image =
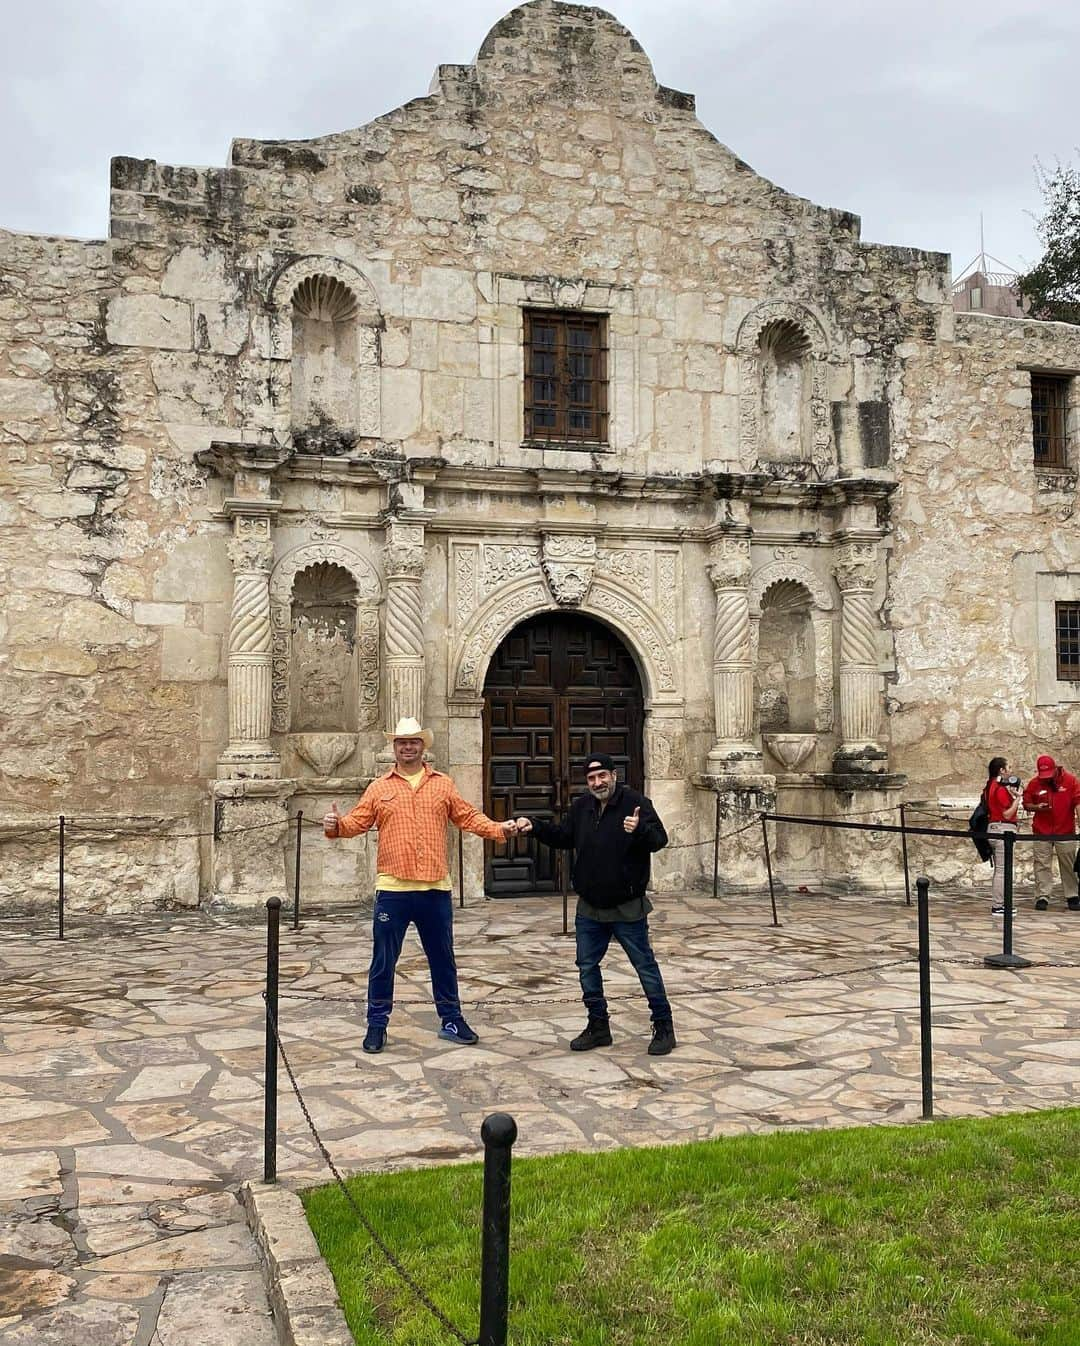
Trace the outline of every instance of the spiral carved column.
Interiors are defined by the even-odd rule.
[[[229,744],[219,763],[223,774],[268,776],[277,775],[278,757],[270,742],[271,720],[271,619],[269,581],[273,552],[268,519],[245,517],[236,521],[237,531],[228,549],[235,570],[227,668],[228,686]]]
[[[753,742],[753,672],[748,590],[750,567],[750,543],[747,537],[729,536],[717,539],[711,549],[709,570],[715,594],[713,661],[713,681],[716,740],[708,758],[709,769],[729,771],[742,765],[759,766],[761,754]]]
[[[840,700],[841,756],[856,757],[879,750],[878,741],[881,692],[881,678],[877,666],[877,641],[878,619],[873,597],[876,555],[873,544],[850,543],[840,549],[835,572],[842,595],[842,616],[840,666]]]
[[[425,669],[421,585],[424,568],[423,528],[419,526],[394,523],[389,526],[384,558],[387,586],[385,637],[388,693],[386,703],[387,729],[391,731],[402,717],[412,717],[423,722]]]

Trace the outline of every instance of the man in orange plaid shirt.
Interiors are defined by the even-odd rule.
[[[517,831],[515,822],[496,823],[462,798],[450,777],[423,763],[423,752],[432,746],[433,734],[414,719],[404,718],[387,737],[393,741],[395,767],[372,782],[352,811],[340,816],[335,803],[323,818],[324,834],[329,839],[359,836],[375,826],[379,832],[372,954],[368,983],[367,1030],[362,1049],[371,1055],[383,1051],[392,1007],[395,969],[409,925],[414,923],[428,961],[434,1001],[441,1023],[438,1036],[446,1041],[471,1045],[480,1040],[462,1016],[453,946],[451,887],[445,844],[447,822],[491,840],[503,841]]]

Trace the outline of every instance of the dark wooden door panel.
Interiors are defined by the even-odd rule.
[[[498,820],[523,815],[542,818],[559,818],[573,797],[585,790],[584,767],[591,753],[606,752],[615,759],[618,777],[639,790],[643,784],[643,702],[640,682],[634,661],[621,641],[600,624],[576,614],[547,614],[524,623],[508,635],[491,661],[484,690],[485,810]],[[557,859],[549,848],[522,837],[504,845],[486,845],[485,890],[493,896],[554,892],[560,887]]]

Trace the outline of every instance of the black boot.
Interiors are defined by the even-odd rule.
[[[579,1052],[612,1045],[612,1039],[608,1018],[595,1018],[590,1016],[586,1026],[581,1034],[571,1041],[570,1046],[572,1051]]]
[[[658,1056],[669,1054],[675,1047],[677,1043],[671,1018],[656,1020],[653,1025],[653,1036],[647,1050],[649,1055]]]

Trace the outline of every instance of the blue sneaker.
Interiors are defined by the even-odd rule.
[[[463,1045],[474,1045],[479,1041],[479,1037],[461,1016],[444,1021],[438,1033],[438,1037],[445,1040]]]
[[[379,1026],[369,1025],[362,1044],[362,1050],[369,1054],[377,1054],[383,1051],[386,1043],[386,1028]]]

